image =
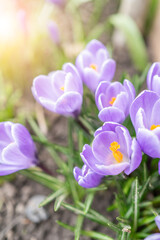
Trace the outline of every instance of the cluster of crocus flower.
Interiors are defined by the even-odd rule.
[[[140,165],[142,158],[142,151],[149,156],[153,158],[160,158],[160,151],[159,147],[160,141],[160,117],[157,113],[160,108],[160,63],[154,63],[149,70],[147,78],[147,85],[149,90],[146,90],[139,94],[135,100],[135,90],[132,84],[127,80],[124,81],[123,85],[118,82],[111,83],[107,81],[100,80],[95,92],[95,101],[99,111],[99,117],[101,121],[105,122],[103,126],[95,132],[94,139],[92,143],[92,147],[85,145],[82,150],[81,157],[84,163],[82,170],[76,167],[74,170],[74,174],[75,178],[80,185],[87,188],[98,186],[102,178],[107,175],[116,175],[122,172],[128,175],[134,171]],[[117,124],[123,122],[129,113],[136,132],[136,138],[132,139],[127,129],[123,125]],[[160,160],[159,162],[159,174],[160,172]]]

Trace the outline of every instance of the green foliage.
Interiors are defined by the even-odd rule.
[[[121,14],[115,14],[110,17],[110,23],[115,27],[122,31],[126,39],[127,44],[133,61],[137,69],[142,71],[146,67],[148,58],[147,56],[147,52],[145,44],[142,36],[138,29],[138,28],[135,23],[129,16]]]

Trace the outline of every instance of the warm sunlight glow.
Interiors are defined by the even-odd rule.
[[[3,41],[12,41],[13,38],[16,37],[16,26],[15,21],[12,15],[6,14],[5,16],[5,14],[0,16],[0,39]]]

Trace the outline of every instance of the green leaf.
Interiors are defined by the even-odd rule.
[[[151,175],[150,177],[148,177],[147,181],[146,181],[141,190],[139,195],[139,199],[143,199],[142,198],[149,185],[151,179]]]
[[[55,199],[54,208],[55,213],[57,211],[58,211],[62,203],[66,198],[68,195],[68,193],[65,193],[61,195]]]
[[[117,232],[121,231],[121,228],[118,226],[114,224],[102,215],[95,211],[91,209],[90,209],[88,213],[85,214],[81,209],[76,208],[69,204],[63,202],[62,204],[63,206],[64,207],[69,210],[75,213],[75,214],[79,214],[82,215],[95,222],[98,222],[100,224],[108,227],[114,231]],[[83,209],[84,209],[84,204],[80,203],[79,203]]]
[[[139,201],[139,187],[138,178],[136,177],[135,181],[133,183],[133,190],[132,201],[133,217],[133,231],[136,232],[137,228],[138,221],[139,209],[139,205],[138,207]]]
[[[80,239],[82,224],[83,226],[84,216],[80,215],[78,215],[76,224],[74,232],[75,234],[75,240],[79,240]]]
[[[138,70],[142,70],[146,67],[148,59],[147,54],[145,43],[139,30],[137,26],[133,20],[128,16],[123,14],[118,13],[111,16],[109,20],[112,25],[122,31],[126,39],[127,44],[133,61],[135,65]]]
[[[94,198],[94,192],[90,193],[87,195],[84,205],[85,203],[84,213],[86,214],[90,208]]]
[[[55,192],[51,194],[44,200],[39,204],[39,207],[42,207],[46,205],[52,201],[56,198],[63,194],[64,194],[64,193],[66,190],[66,188],[61,188],[59,189]]]
[[[89,237],[93,239],[104,240],[114,240],[114,239],[110,237],[105,234],[94,231],[88,231],[82,230],[80,231],[81,235],[83,235]],[[73,232],[75,231],[75,227],[69,225],[59,221],[56,221],[59,225]]]
[[[38,168],[34,168],[18,171],[22,174],[34,180],[35,181],[36,181],[50,189],[54,191],[58,189],[64,185],[65,184],[58,179],[43,172],[37,167]]]

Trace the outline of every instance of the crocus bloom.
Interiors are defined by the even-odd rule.
[[[51,38],[55,44],[59,44],[60,42],[59,30],[57,25],[54,21],[50,21],[48,24],[48,30]]]
[[[158,95],[154,92],[153,91],[145,90],[134,100],[131,106],[130,110],[130,114],[132,122],[136,131],[136,136],[139,143],[143,152],[153,158],[160,158],[160,116],[159,112],[160,108],[160,99]]]
[[[79,55],[76,60],[76,67],[77,67],[84,82],[91,91],[95,92],[96,89],[100,81],[111,81],[113,77],[115,72],[116,64],[114,60],[109,58],[109,56],[108,52],[106,48],[102,43],[97,40],[92,40],[86,47]]]
[[[82,82],[77,70],[76,69],[73,64],[69,63],[68,63],[63,66],[63,70],[54,72],[48,76],[41,75],[35,78],[33,82],[32,91],[33,94],[36,100],[43,106],[47,109],[54,112],[67,116],[71,116],[76,117],[80,112],[82,103],[82,99],[83,89]]]
[[[160,240],[160,233],[157,233],[153,234],[145,238],[144,240]],[[155,219],[156,224],[159,230],[160,230],[160,216],[156,216]]]
[[[157,226],[160,232],[160,216],[159,215],[155,217],[155,221]]]
[[[135,91],[134,87],[130,81],[126,80],[125,79],[123,85],[119,82],[114,82],[112,83],[104,81],[100,82],[100,83],[97,88],[95,95],[96,104],[100,112],[99,113],[99,119],[104,122],[111,121],[122,123],[128,115],[129,113],[130,106],[135,97]]]
[[[27,129],[22,125],[18,123],[6,122],[1,122],[0,125],[0,176],[5,175],[7,175],[20,170],[29,168],[36,165],[37,164],[37,160],[35,156],[36,151],[34,143]]]
[[[75,178],[79,185],[85,188],[90,188],[97,187],[100,183],[103,176],[98,174],[93,171],[85,164],[84,164],[82,168],[83,169],[81,169],[77,167],[75,167],[73,173]]]
[[[149,90],[151,90],[155,92],[160,96],[160,62],[157,62],[153,63],[148,72],[147,79],[147,86]]]
[[[81,154],[81,157],[84,163],[94,172],[98,174],[103,176],[108,175],[117,175],[124,171],[127,175],[134,171],[138,167],[141,162],[142,156],[141,151],[139,145],[136,140],[137,139],[132,139],[127,128],[117,123],[111,122],[107,122],[95,132],[95,137],[92,144],[92,147],[87,144],[83,146],[83,150]]]

